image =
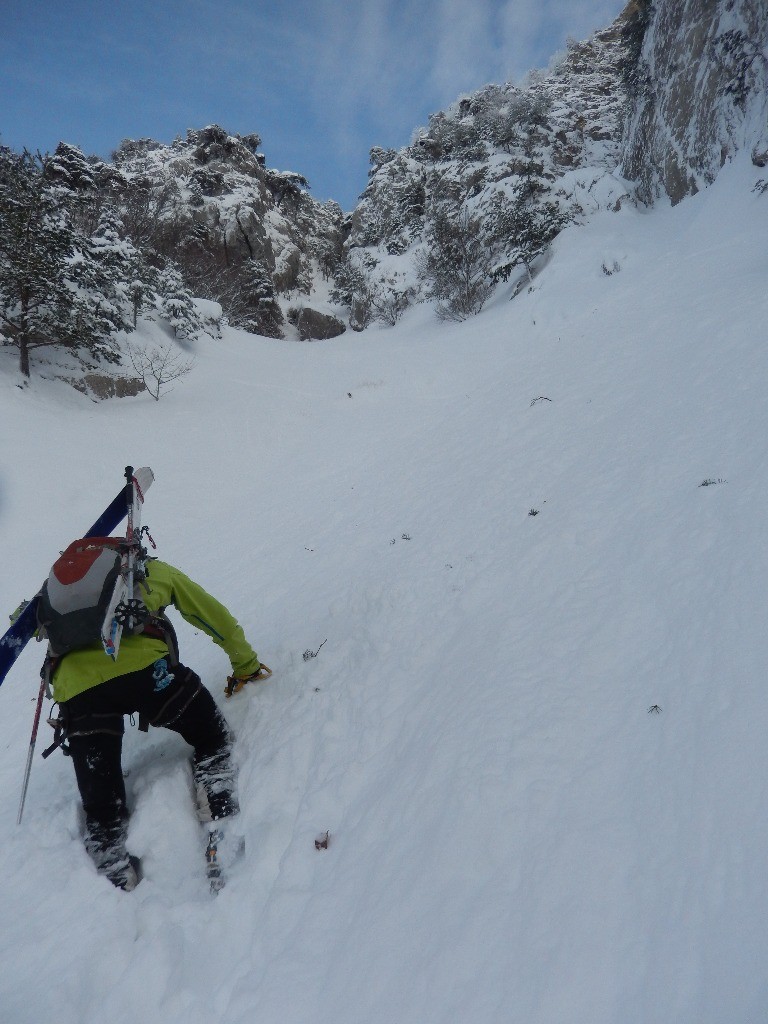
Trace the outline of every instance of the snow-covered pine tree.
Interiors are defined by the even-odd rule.
[[[263,264],[257,260],[248,260],[237,266],[237,284],[227,308],[230,322],[234,326],[269,337],[282,338],[284,319],[276,298],[271,276]]]
[[[93,167],[79,148],[65,142],[60,142],[52,155],[47,158],[44,170],[46,180],[51,184],[59,185],[73,193],[84,193],[93,192],[96,188],[97,183]]]
[[[136,261],[131,268],[132,272],[126,282],[126,292],[132,313],[132,321],[135,329],[138,324],[138,317],[144,308],[151,300],[157,285],[157,273],[145,261],[142,253],[138,250],[134,250],[136,257]]]
[[[155,304],[157,310],[161,317],[166,320],[173,330],[175,336],[181,339],[194,339],[203,329],[203,323],[195,306],[193,296],[184,283],[181,273],[172,261],[168,260],[160,271],[157,280],[157,294]]]
[[[102,208],[97,227],[90,241],[90,250],[101,271],[101,284],[105,297],[113,296],[123,309],[127,306],[130,310],[132,327],[137,327],[138,316],[143,306],[159,285],[157,272],[149,263],[144,252],[135,247],[130,240],[124,237],[124,227],[119,211],[113,205],[106,205]],[[126,319],[123,310],[122,320]]]
[[[46,159],[45,176],[48,182],[62,190],[73,225],[86,235],[95,234],[104,205],[112,205],[119,192],[126,187],[127,182],[119,172],[96,157],[86,157],[78,147],[61,141],[52,155]]]
[[[28,152],[16,153],[7,147],[0,147],[0,329],[6,343],[18,349],[20,373],[29,378],[31,352],[42,347],[64,348],[84,360],[84,356],[115,362],[120,359],[109,339],[118,327],[130,327],[115,291],[115,282],[106,267],[101,266],[88,238],[73,226],[68,208],[69,190],[51,182],[47,172],[49,158]]]
[[[371,254],[354,250],[348,252],[336,268],[334,275],[334,284],[329,293],[331,301],[350,308],[349,324],[354,331],[361,331],[368,327],[375,319],[374,301],[376,289],[373,272],[379,263]]]

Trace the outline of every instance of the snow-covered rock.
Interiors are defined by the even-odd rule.
[[[624,149],[623,174],[637,182],[639,198],[649,203],[665,193],[674,203],[712,183],[723,165],[739,149],[749,149],[756,164],[763,166],[768,162],[768,6],[764,0],[660,0],[654,5],[645,0],[636,4],[647,27],[639,46],[636,82]]]
[[[572,42],[547,71],[533,72],[520,84],[488,85],[429,118],[428,124],[415,132],[412,143],[399,151],[372,148],[370,181],[352,215],[347,252],[359,271],[364,271],[373,293],[381,293],[397,271],[413,299],[430,294],[430,287],[413,269],[440,220],[458,225],[465,217],[477,228],[488,261],[478,272],[489,276],[498,267],[507,279],[509,266],[528,264],[566,221],[582,222],[599,209],[618,208],[627,194],[627,184],[615,173],[620,161],[622,136],[627,111],[628,15],[625,11],[612,25],[583,42]],[[519,233],[508,225],[521,223],[521,206],[540,243],[528,257],[520,252]]]
[[[309,195],[307,178],[297,173],[270,169],[259,150],[259,136],[230,134],[218,126],[211,124],[165,146],[152,140],[125,140],[113,156],[123,184],[118,194],[128,232],[179,264],[187,284],[198,295],[221,302],[230,322],[274,337],[282,334],[279,295],[310,292],[315,278],[328,273],[340,251],[343,214],[335,202],[320,203]]]

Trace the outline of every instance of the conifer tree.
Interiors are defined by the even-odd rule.
[[[19,154],[0,146],[0,331],[6,343],[19,349],[19,369],[25,377],[30,377],[30,355],[34,350],[45,347],[64,348],[82,359],[85,355],[114,362],[120,358],[110,343],[110,337],[118,327],[128,327],[115,286],[115,280],[99,261],[98,254],[88,239],[73,227],[68,208],[69,190],[51,181],[47,173],[50,158],[25,151]]]
[[[350,311],[350,325],[354,331],[361,331],[368,327],[375,319],[374,301],[375,297],[375,287],[372,273],[378,262],[368,253],[351,252],[347,254],[335,269],[333,286],[330,291],[331,301],[348,307]]]
[[[175,336],[182,339],[193,339],[203,328],[202,321],[197,312],[192,295],[185,285],[179,269],[169,260],[158,275],[156,307],[161,316],[166,320],[173,330]]]
[[[148,263],[143,253],[134,246],[130,239],[125,238],[122,220],[117,209],[111,205],[105,205],[101,212],[96,230],[87,245],[87,253],[91,258],[92,268],[90,273],[91,291],[97,296],[103,311],[111,311],[114,329],[130,329],[125,318],[130,316],[130,326],[136,328],[139,311],[157,283],[157,273]]]
[[[237,267],[238,277],[238,294],[236,300],[230,305],[230,321],[233,325],[249,331],[269,337],[281,338],[284,319],[275,295],[274,287],[271,277],[263,264],[257,260],[248,260]]]
[[[45,179],[50,183],[59,185],[74,193],[84,193],[93,192],[96,188],[96,180],[93,167],[79,148],[68,143],[60,142],[52,155],[46,158],[44,170]]]

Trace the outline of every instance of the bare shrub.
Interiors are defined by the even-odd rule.
[[[140,346],[131,342],[127,346],[128,358],[135,372],[143,382],[145,390],[157,401],[165,394],[172,390],[175,382],[189,373],[196,362],[191,358],[185,358],[170,341],[163,347],[152,345]]]

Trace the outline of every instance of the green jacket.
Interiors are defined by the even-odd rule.
[[[257,654],[248,643],[241,627],[225,607],[196,583],[174,567],[159,560],[148,562],[148,592],[142,592],[143,601],[151,612],[156,613],[171,605],[176,608],[185,620],[211,637],[228,654],[234,675],[245,676],[257,671],[260,665]],[[53,699],[61,703],[82,692],[109,680],[147,667],[168,654],[168,647],[162,640],[140,635],[124,634],[115,661],[106,655],[101,644],[70,652],[61,659],[52,676]]]

